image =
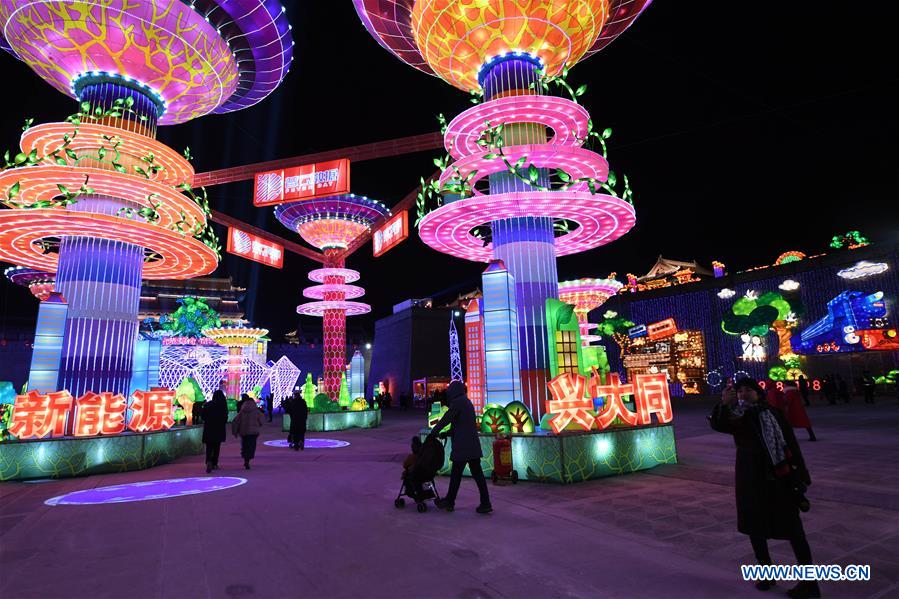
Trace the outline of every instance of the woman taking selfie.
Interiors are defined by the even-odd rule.
[[[758,562],[764,565],[772,563],[767,544],[768,539],[790,540],[798,565],[812,564],[811,553],[798,511],[808,511],[809,505],[804,493],[811,480],[792,429],[780,412],[767,403],[764,392],[757,382],[747,377],[727,386],[720,402],[713,410],[710,420],[713,429],[733,436],[736,447],[735,485],[738,526],[739,532],[748,535]],[[803,581],[788,591],[789,596],[795,598],[821,597],[817,582]],[[767,590],[774,585],[774,581],[766,580],[755,584],[759,590]]]

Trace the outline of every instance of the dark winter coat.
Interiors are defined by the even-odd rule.
[[[290,434],[293,435],[297,434],[304,435],[307,427],[308,407],[305,400],[301,399],[293,399],[287,407],[287,412],[290,416]]]
[[[447,411],[436,425],[432,429],[431,435],[437,435],[445,426],[452,424],[452,445],[450,459],[455,462],[465,462],[481,458],[482,454],[474,409],[472,404],[464,392],[464,386],[460,385],[463,393],[455,395],[448,392],[450,403]]]
[[[710,422],[713,429],[733,436],[736,447],[735,482],[738,528],[742,534],[773,539],[788,539],[801,533],[802,526],[796,501],[787,478],[776,478],[763,440],[759,422],[759,409],[772,409],[764,401],[747,409],[741,417],[734,416],[727,405],[718,403],[713,410]],[[773,408],[773,413],[782,431],[785,442],[793,457],[792,462],[798,467],[797,476],[807,484],[811,482],[798,444],[791,427],[779,410]]]
[[[202,416],[203,420],[203,432],[202,439],[203,443],[220,443],[225,441],[227,436],[227,427],[228,411],[227,402],[221,399],[217,400],[214,399],[204,403]]]

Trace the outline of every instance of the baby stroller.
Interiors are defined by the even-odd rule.
[[[422,513],[427,511],[426,501],[438,501],[440,497],[434,479],[445,461],[444,444],[434,436],[429,436],[423,443],[416,462],[403,479],[401,487],[394,504],[397,509],[405,507],[405,496],[415,501],[418,513]]]

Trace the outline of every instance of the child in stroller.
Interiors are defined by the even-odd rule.
[[[405,459],[403,464],[404,468],[401,487],[395,502],[395,507],[400,508],[405,506],[404,495],[415,501],[418,512],[425,512],[427,508],[426,501],[432,500],[436,502],[440,497],[435,484],[434,479],[439,469],[443,466],[445,460],[444,445],[437,439],[431,436],[422,442],[419,436],[414,436],[411,443],[411,452]]]

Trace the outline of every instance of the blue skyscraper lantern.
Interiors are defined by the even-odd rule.
[[[486,382],[486,402],[502,405],[521,400],[521,392],[518,327],[514,278],[506,268],[502,260],[492,260],[482,276],[484,307],[484,335]]]
[[[365,387],[364,383],[365,367],[364,357],[360,350],[356,350],[351,358],[350,367],[350,395],[353,400],[359,397],[364,397],[364,391]]]
[[[28,382],[29,389],[35,389],[47,393],[57,390],[57,381],[59,372],[68,305],[60,294],[55,292],[50,294],[49,298],[41,302],[38,313],[34,344]]]

